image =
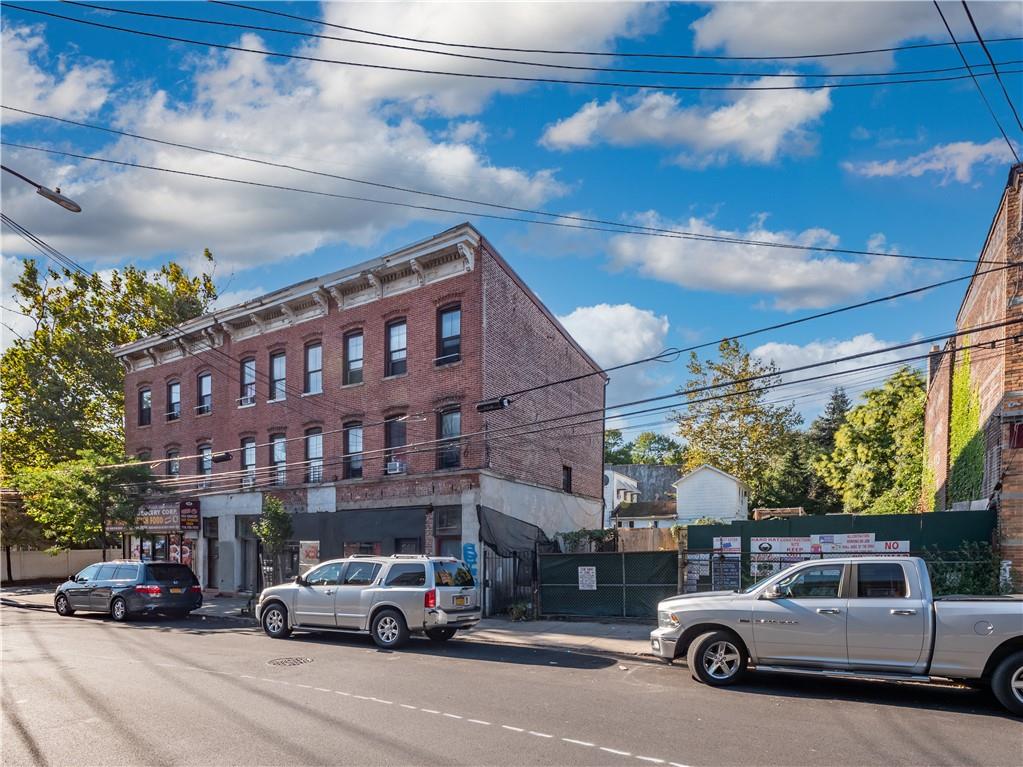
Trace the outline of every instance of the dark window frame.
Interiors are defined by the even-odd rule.
[[[171,477],[176,477],[180,476],[180,451],[176,449],[170,449],[165,452],[166,468],[166,476]]]
[[[461,408],[447,408],[437,413],[437,446],[436,463],[437,469],[453,469],[461,467]],[[451,435],[445,435],[445,417],[449,417],[457,414],[458,427],[457,434]]]
[[[304,438],[305,458],[305,483],[314,484],[323,482],[323,459],[324,453],[323,430],[321,427],[313,427],[305,430]],[[312,444],[311,438],[319,436],[319,456],[313,456],[310,449]]]
[[[568,493],[572,493],[573,481],[573,474],[572,467],[567,465],[562,465],[562,491]]]
[[[361,421],[354,421],[343,424],[343,474],[345,479],[355,479],[363,477],[364,469],[364,436],[363,425]],[[354,451],[351,440],[353,429],[358,429],[359,449]]]
[[[181,383],[177,380],[167,382],[166,387],[167,409],[165,416],[168,422],[180,420],[181,416]],[[176,397],[172,397],[172,392],[176,392]]]
[[[138,389],[138,395],[137,399],[138,405],[138,426],[149,426],[152,422],[152,390],[148,387]],[[149,401],[144,403],[144,399]]]
[[[352,385],[359,384],[364,381],[365,337],[362,329],[349,331],[343,335],[343,385]],[[350,345],[356,338],[359,339],[359,355],[356,359],[352,354],[352,350]],[[357,361],[358,367],[353,366]]]
[[[385,327],[385,377],[399,376],[408,372],[408,326],[407,319],[403,317],[390,320]],[[404,327],[404,347],[392,347],[392,332],[399,327]],[[401,357],[395,357],[398,353]]]
[[[269,401],[280,401],[286,399],[287,393],[287,356],[285,351],[276,351],[269,354]],[[282,360],[282,376],[278,379],[275,364],[276,360]]]
[[[212,412],[213,398],[213,390],[212,373],[205,371],[198,374],[196,378],[196,405],[195,409],[196,415],[205,415]],[[208,383],[209,393],[203,393],[204,383]]]
[[[249,356],[240,361],[239,374],[240,393],[239,400],[239,407],[245,407],[255,404],[257,390],[256,375],[256,357]]]
[[[462,311],[460,302],[441,307],[437,312],[437,343],[435,365],[439,366],[456,362],[461,359],[461,319]],[[458,314],[458,334],[447,336],[444,335],[444,317],[454,313]]]
[[[252,437],[240,439],[239,462],[242,471],[241,480],[241,487],[251,487],[255,484],[257,460],[256,440]],[[251,463],[248,462],[251,457]]]
[[[313,341],[308,343],[304,346],[303,357],[303,394],[318,394],[323,392],[323,348],[322,341]],[[318,350],[319,361],[317,368],[310,368],[310,354],[313,349]],[[315,375],[316,389],[312,387]]]
[[[384,461],[386,474],[386,465],[393,461],[399,461],[404,456],[399,451],[407,446],[407,424],[405,415],[401,414],[386,418],[384,424],[385,440]],[[399,429],[401,434],[401,442],[395,442],[395,436]]]
[[[279,486],[287,484],[287,436],[283,433],[270,434],[269,443],[270,465],[273,470],[271,476],[272,484]],[[278,455],[278,445],[282,448],[280,457]]]
[[[213,473],[213,456],[212,445],[206,444],[199,446],[197,450],[198,455],[196,460],[197,468],[197,474],[200,478],[198,483],[200,488],[204,488],[208,486]]]

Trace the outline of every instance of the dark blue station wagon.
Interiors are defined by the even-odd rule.
[[[202,605],[202,593],[197,578],[190,568],[180,563],[129,560],[119,560],[91,565],[58,587],[54,596],[54,607],[61,616],[71,616],[78,610],[108,613],[115,621],[123,621],[134,615],[158,613],[179,617],[183,617]]]

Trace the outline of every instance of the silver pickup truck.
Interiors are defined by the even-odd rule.
[[[742,592],[706,592],[673,597],[658,604],[658,628],[650,634],[652,653],[668,661],[684,657],[695,680],[716,686],[736,683],[751,666],[760,671],[895,680],[928,681],[937,678],[989,684],[997,699],[1014,714],[1023,717],[1023,597],[933,597],[925,561],[916,557],[849,557],[801,562],[761,581]]]

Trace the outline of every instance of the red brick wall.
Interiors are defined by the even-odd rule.
[[[495,471],[512,478],[561,489],[563,465],[572,467],[572,492],[591,498],[602,498],[602,464],[603,446],[601,412],[603,406],[604,380],[596,375],[575,382],[559,384],[517,397],[509,408],[485,414],[487,427],[494,432],[487,444],[487,463]],[[565,330],[522,285],[506,262],[486,245],[481,257],[484,286],[484,330],[483,397],[488,398],[593,371],[596,367],[569,339]],[[540,423],[550,418],[588,411],[598,411],[591,415],[567,419],[564,427],[515,438],[501,438],[501,428],[518,427],[512,433],[537,422],[536,429],[552,425]],[[579,421],[593,422],[572,426]]]
[[[946,485],[948,478],[948,450],[950,394],[952,362],[953,354],[949,344],[942,351],[932,355],[930,360],[931,366],[925,415],[925,459],[929,463],[931,484],[925,483],[923,489],[925,496],[921,501],[921,507],[928,510],[933,502],[933,510],[943,510],[946,506]],[[933,498],[927,496],[933,494]]]

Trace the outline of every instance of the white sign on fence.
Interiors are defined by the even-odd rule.
[[[578,586],[579,590],[597,590],[596,566],[580,566],[578,569]]]

